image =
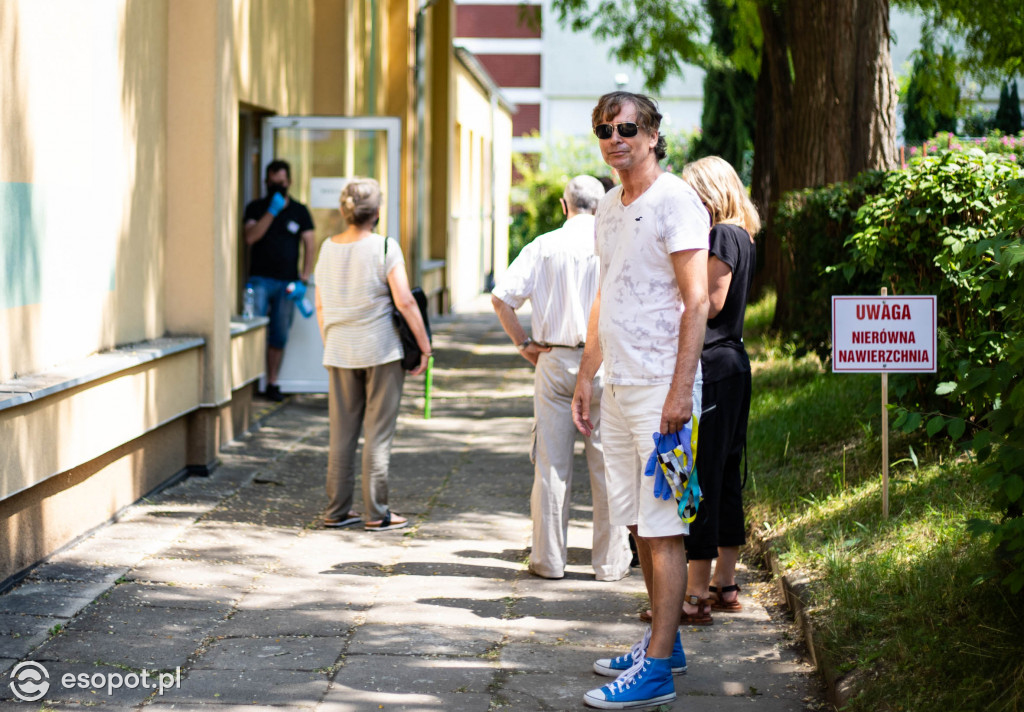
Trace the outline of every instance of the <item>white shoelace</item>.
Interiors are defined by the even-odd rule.
[[[630,654],[634,661],[639,657],[644,657],[652,635],[652,630],[648,626],[645,632],[643,638],[632,647]]]
[[[612,691],[621,691],[630,687],[634,681],[637,674],[644,668],[646,652],[651,636],[651,629],[648,627],[641,641],[640,641],[633,646],[630,653],[634,661],[632,666],[625,671],[615,680],[606,686]]]
[[[621,691],[630,687],[634,683],[636,675],[643,670],[646,661],[645,656],[645,651],[641,650],[638,657],[634,657],[634,664],[614,681],[607,686],[614,691]]]

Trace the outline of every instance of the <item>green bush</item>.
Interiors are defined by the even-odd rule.
[[[961,150],[949,139],[945,148],[913,160],[907,170],[865,174],[850,182],[786,196],[779,217],[794,268],[789,287],[793,307],[792,332],[798,344],[827,357],[828,297],[833,294],[875,294],[885,285],[891,294],[935,294],[938,301],[938,373],[890,376],[890,389],[901,406],[894,425],[908,433],[923,426],[930,437],[945,431],[953,440],[972,445],[983,464],[984,479],[994,494],[994,506],[1007,515],[1000,525],[976,523],[975,530],[990,532],[1011,566],[1004,580],[1015,592],[1024,588],[1024,466],[1024,389],[1019,385],[1024,366],[1024,282],[1020,275],[1024,252],[1024,173],[1017,161],[1016,146],[995,138],[1003,153],[987,153],[977,148]]]
[[[787,193],[779,203],[775,225],[791,267],[787,287],[787,299],[791,306],[788,322],[781,326],[797,345],[800,354],[810,350],[825,362],[830,353],[831,296],[849,294],[877,294],[880,286],[880,274],[852,274],[845,276],[829,269],[843,253],[845,240],[856,230],[855,221],[858,211],[868,197],[880,193],[886,173],[878,171],[864,173],[849,182]]]
[[[602,160],[596,138],[557,135],[544,144],[539,153],[513,154],[513,165],[520,178],[513,185],[511,195],[512,220],[509,239],[509,261],[514,260],[524,246],[540,235],[555,229],[564,222],[559,200],[568,181],[575,175],[588,174],[597,177],[608,176],[611,170]]]

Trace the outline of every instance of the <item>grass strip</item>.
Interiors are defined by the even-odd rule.
[[[852,676],[854,693],[844,709],[853,712],[936,709],[1001,711],[1024,709],[1024,597],[1012,596],[997,583],[1000,577],[989,543],[966,532],[967,520],[996,518],[975,475],[975,462],[948,441],[928,440],[922,430],[909,436],[890,432],[890,517],[881,518],[880,376],[871,374],[832,374],[813,356],[800,356],[792,346],[769,332],[775,298],[770,295],[748,308],[746,341],[752,364],[753,390],[748,439],[749,479],[744,493],[749,531],[765,546],[770,547],[787,572],[804,572],[811,581],[809,610],[817,637],[838,671]]]

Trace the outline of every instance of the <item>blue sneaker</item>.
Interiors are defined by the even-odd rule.
[[[617,677],[627,670],[632,666],[639,655],[645,654],[651,637],[651,629],[648,627],[642,640],[635,644],[629,652],[612,659],[600,659],[595,662],[593,668],[596,673],[604,676]],[[677,675],[685,673],[687,669],[687,665],[685,653],[681,644],[681,638],[678,630],[669,662],[672,674]]]
[[[672,701],[676,698],[672,673],[669,659],[646,658],[642,653],[638,660],[625,672],[615,680],[602,687],[587,692],[584,696],[584,702],[589,706],[602,709],[626,709],[655,706]]]

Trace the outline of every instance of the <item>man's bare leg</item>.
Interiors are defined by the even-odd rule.
[[[637,548],[645,583],[652,606],[652,637],[648,649],[648,656],[656,658],[670,657],[678,629],[687,580],[685,550],[682,536],[649,538],[637,537]],[[635,533],[636,527],[628,527]]]
[[[280,366],[283,359],[284,348],[267,347],[267,381],[268,385],[276,385]]]

